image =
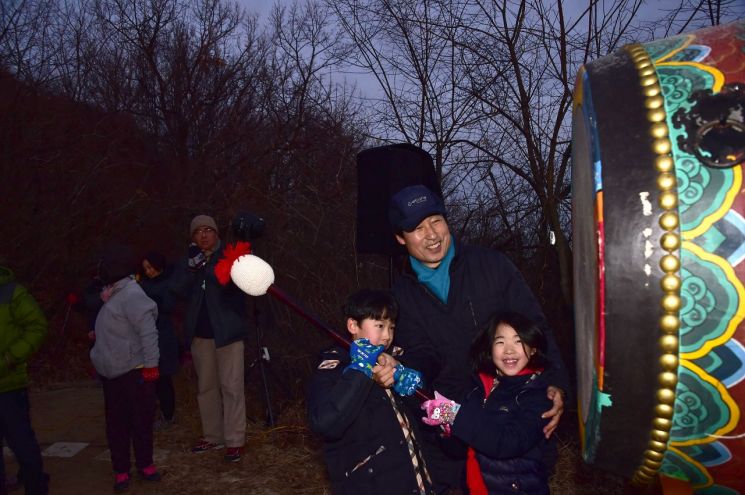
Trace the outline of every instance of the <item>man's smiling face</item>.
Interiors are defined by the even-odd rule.
[[[444,217],[438,214],[427,217],[411,232],[404,232],[400,235],[396,235],[397,241],[401,244],[405,246],[409,254],[430,268],[437,268],[447,253],[451,242],[451,237],[448,224]]]

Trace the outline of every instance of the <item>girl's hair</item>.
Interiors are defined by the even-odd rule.
[[[497,370],[492,358],[492,349],[497,328],[501,323],[512,327],[520,338],[524,351],[526,345],[536,350],[529,358],[527,367],[534,369],[544,367],[548,364],[547,353],[547,342],[543,330],[532,320],[518,313],[510,312],[501,312],[491,317],[473,341],[470,352],[473,372],[482,372],[494,375]]]
[[[374,319],[378,320],[387,319],[395,321],[398,315],[398,303],[390,292],[381,290],[367,289],[362,289],[349,296],[346,303],[343,308],[343,313],[345,318],[351,318],[360,323],[365,319]]]
[[[141,261],[147,260],[151,265],[155,269],[159,271],[165,270],[167,262],[166,257],[158,251],[150,251],[144,255]]]

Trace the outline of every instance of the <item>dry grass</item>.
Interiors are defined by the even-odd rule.
[[[209,493],[282,495],[287,494],[311,494],[318,495],[328,493],[324,464],[319,453],[320,443],[307,429],[304,418],[305,414],[300,404],[283,408],[274,427],[266,427],[263,411],[263,399],[247,396],[248,414],[246,454],[238,464],[226,464],[222,458],[223,450],[217,450],[198,455],[191,454],[189,450],[201,430],[196,401],[196,384],[182,373],[176,383],[178,397],[177,424],[165,431],[156,434],[156,449],[164,449],[169,451],[167,458],[159,462],[166,475],[160,487],[167,493],[190,494],[205,493],[209,487]]]

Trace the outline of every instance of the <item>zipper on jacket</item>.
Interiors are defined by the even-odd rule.
[[[479,331],[479,327],[476,316],[472,300],[469,297],[468,302],[468,303],[475,329]]]
[[[386,450],[386,448],[384,445],[380,445],[375,452],[369,455],[359,462],[349,471],[345,472],[345,476],[348,477],[353,473],[362,467],[366,464],[376,456],[380,454]]]

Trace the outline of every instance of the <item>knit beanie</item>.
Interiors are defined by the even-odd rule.
[[[219,230],[214,219],[210,216],[206,215],[196,215],[192,220],[190,224],[190,236],[194,234],[194,231],[201,227],[208,227],[212,228],[219,233]]]
[[[134,251],[130,246],[114,244],[107,247],[104,251],[99,264],[99,277],[102,283],[106,285],[111,284],[134,273],[137,265],[136,258]]]

